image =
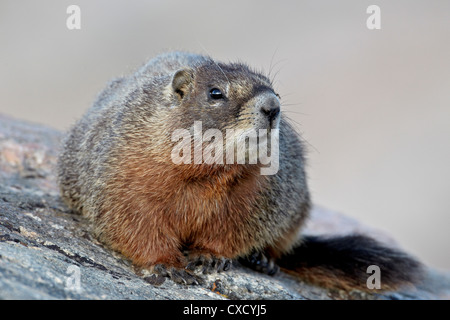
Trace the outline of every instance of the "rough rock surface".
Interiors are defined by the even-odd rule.
[[[272,277],[254,272],[235,263],[230,271],[208,276],[203,286],[183,286],[161,277],[141,274],[117,254],[105,248],[91,236],[88,223],[80,216],[70,213],[61,201],[59,196],[54,173],[59,143],[62,136],[61,132],[42,126],[28,123],[0,115],[0,299],[301,299],[448,299],[450,295],[450,276],[430,269],[423,284],[416,288],[409,288],[405,291],[380,294],[368,294],[356,291],[349,293],[338,291],[331,291],[309,285],[282,273]],[[365,232],[392,244],[392,238],[340,214],[316,207],[306,232],[318,234]]]

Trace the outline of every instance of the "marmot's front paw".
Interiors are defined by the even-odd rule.
[[[230,269],[233,260],[223,257],[218,257],[211,254],[199,253],[190,253],[188,257],[189,262],[188,263],[186,269],[191,271],[198,270],[204,274],[213,274],[211,273],[226,271]]]
[[[204,283],[204,280],[200,277],[187,270],[173,267],[162,264],[154,265],[153,272],[158,274],[162,276],[168,277],[175,282],[180,284],[193,285],[199,285]]]

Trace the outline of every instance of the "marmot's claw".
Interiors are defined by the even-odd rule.
[[[195,255],[195,253],[193,258],[192,255],[189,259],[190,261],[187,266],[186,269],[191,271],[198,270],[204,274],[213,274],[211,273],[226,271],[230,269],[232,262],[233,261],[229,259],[224,257],[217,257],[213,255],[209,254],[203,254]]]
[[[154,266],[154,272],[163,276],[168,277],[173,281],[180,284],[191,285],[200,285],[204,283],[204,280],[200,277],[187,270],[173,267],[167,266],[163,264],[159,264]]]
[[[270,275],[274,275],[275,274],[279,271],[279,267],[275,263],[274,259],[272,258],[267,258],[267,257],[264,253],[260,252],[256,252],[245,258],[241,258],[240,261],[242,264],[256,271]]]

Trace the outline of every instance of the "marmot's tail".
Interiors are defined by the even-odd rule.
[[[302,245],[294,249],[291,253],[280,258],[277,262],[284,272],[297,274],[301,279],[324,287],[348,290],[355,289],[372,292],[376,291],[372,286],[377,284],[376,277],[378,271],[380,290],[395,290],[404,285],[417,283],[422,278],[423,270],[422,265],[412,257],[396,249],[386,247],[373,239],[360,235],[352,235],[328,238],[309,236],[304,238]]]

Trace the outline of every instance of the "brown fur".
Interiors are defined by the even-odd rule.
[[[115,180],[106,186],[105,203],[113,202],[117,199],[123,199],[119,207],[116,206],[114,211],[108,211],[108,205],[103,209],[98,219],[100,223],[114,219],[115,223],[109,223],[104,232],[106,241],[113,244],[114,249],[119,249],[137,265],[146,267],[160,263],[181,267],[186,265],[180,251],[181,247],[189,243],[189,248],[206,250],[214,255],[234,258],[249,251],[253,245],[248,242],[248,231],[241,222],[254,215],[253,204],[264,177],[259,175],[258,166],[245,169],[241,166],[233,165],[225,169],[209,167],[202,165],[184,165],[176,166],[137,159],[135,163],[128,154],[123,153],[123,162],[119,162],[120,170]],[[241,180],[237,185],[235,179]]]

